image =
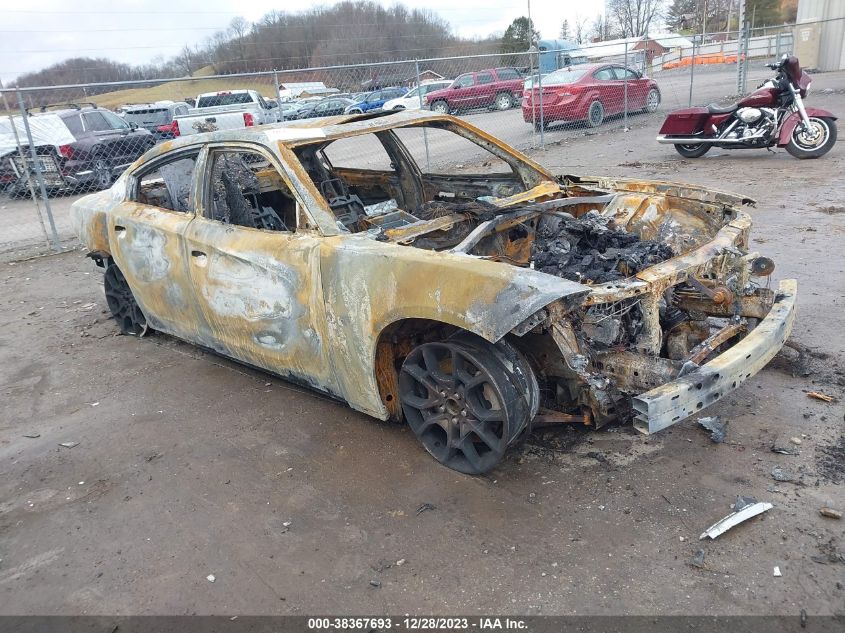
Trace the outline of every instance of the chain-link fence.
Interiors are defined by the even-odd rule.
[[[7,220],[0,234],[0,252],[25,247],[58,249],[71,238],[69,207],[80,195],[106,189],[131,164],[153,146],[168,139],[205,132],[346,114],[423,108],[456,115],[521,150],[549,147],[567,137],[638,125],[658,125],[657,115],[689,104],[719,100],[732,92],[739,57],[711,64],[711,48],[716,45],[723,51],[738,50],[766,57],[791,50],[791,33],[782,30],[748,38],[768,38],[769,45],[743,46],[715,34],[692,40],[678,36],[670,40],[635,38],[565,48],[541,43],[529,52],[411,60],[241,74],[197,76],[168,80],[133,81],[0,90],[5,115],[0,120],[0,206]],[[436,139],[426,139],[427,161],[437,154]],[[760,66],[747,79],[760,80],[769,73]]]

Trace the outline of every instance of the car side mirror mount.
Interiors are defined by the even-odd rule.
[[[136,123],[132,122],[130,122],[129,125],[130,129],[133,130],[133,131],[138,129],[138,125]]]

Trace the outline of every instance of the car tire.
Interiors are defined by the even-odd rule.
[[[837,128],[833,119],[826,117],[809,117],[810,122],[820,134],[820,138],[811,138],[804,135],[803,123],[799,123],[795,128],[786,147],[787,151],[793,156],[800,159],[818,158],[829,152],[837,140]]]
[[[364,114],[362,113],[364,112],[360,109],[355,109],[348,111],[347,114],[352,115]]]
[[[661,94],[658,88],[653,88],[648,92],[646,100],[646,104],[642,111],[646,113],[652,113],[658,110],[661,100]]]
[[[138,304],[122,272],[115,263],[109,263],[104,275],[104,288],[107,304],[112,315],[119,327],[122,334],[143,337],[149,333],[150,329],[145,316]]]
[[[466,474],[479,475],[489,471],[501,461],[507,448],[526,432],[539,405],[539,390],[533,371],[525,358],[504,340],[495,345],[466,332],[444,340],[424,343],[413,349],[402,364],[399,377],[400,400],[405,419],[426,450],[443,465]]]
[[[696,144],[688,144],[686,145],[678,144],[673,145],[678,153],[685,158],[699,158],[708,152],[712,145],[708,143],[700,143]]]
[[[401,105],[396,105],[398,106],[394,106],[393,111],[401,111],[405,110],[405,107]]]
[[[97,157],[92,165],[93,179],[98,190],[108,189],[111,185],[113,181],[111,167],[108,161],[101,157]]]
[[[497,94],[494,100],[494,109],[499,110],[507,110],[513,107],[515,103],[515,100],[512,94],[507,92],[502,92]]]
[[[431,110],[436,113],[441,114],[450,114],[451,109],[448,103],[444,100],[438,100],[433,102],[431,106]]]
[[[588,126],[593,128],[598,127],[601,125],[604,119],[604,108],[601,102],[597,100],[592,102],[588,110],[586,122]]]

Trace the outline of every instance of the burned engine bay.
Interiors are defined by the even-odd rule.
[[[538,377],[545,416],[599,426],[635,416],[632,398],[686,374],[741,340],[769,311],[775,297],[767,282],[773,263],[745,252],[750,221],[739,220],[734,207],[708,201],[577,185],[557,188],[557,197],[547,195],[522,202],[531,192],[504,199],[482,196],[474,200],[435,199],[410,212],[398,209],[392,201],[367,208],[355,227],[379,240],[431,250],[463,254],[535,270],[584,284],[594,289],[577,309],[565,311],[553,303],[515,330],[508,340],[532,361]]]

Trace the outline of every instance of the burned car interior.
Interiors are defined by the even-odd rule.
[[[98,202],[77,205],[83,237],[104,268],[127,268],[106,276],[107,283],[128,284],[112,293],[131,299],[137,290],[140,304],[119,308],[139,322],[118,321],[127,333],[147,332],[147,311],[153,327],[191,338],[212,349],[324,391],[377,418],[407,421],[427,450],[441,463],[465,473],[484,473],[500,461],[507,447],[531,429],[535,417],[547,423],[577,423],[598,428],[615,421],[632,421],[638,430],[651,434],[685,419],[731,392],[762,368],[781,348],[793,324],[797,283],[789,279],[772,289],[773,261],[749,250],[750,217],[742,209],[754,201],[727,193],[671,183],[600,177],[555,176],[484,132],[446,115],[410,113],[381,117],[336,117],[323,127],[289,126],[233,134],[232,146],[219,133],[204,154],[188,141],[175,142],[136,173],[131,200],[179,212],[192,211],[192,183],[201,193],[206,223],[189,221],[180,237],[166,220],[159,229],[118,200],[114,211],[139,242],[111,244]],[[194,296],[204,316],[197,325],[186,322],[172,290],[157,279],[145,281],[151,270],[183,270],[181,295]],[[149,258],[152,247],[164,261],[188,260],[152,268],[138,258]],[[281,153],[271,160],[274,139]]]

